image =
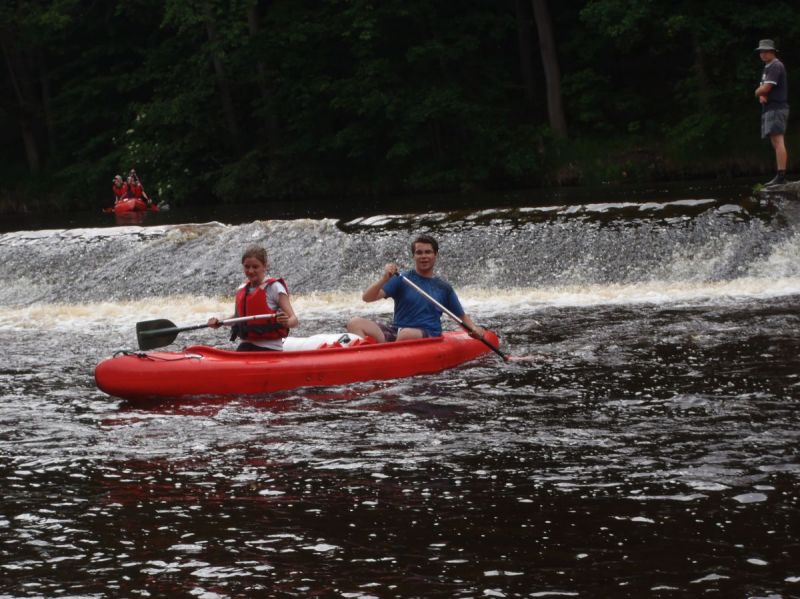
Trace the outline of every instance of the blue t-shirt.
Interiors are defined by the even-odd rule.
[[[401,277],[392,277],[383,287],[384,294],[394,300],[394,319],[393,324],[399,328],[407,327],[424,329],[432,336],[440,336],[442,332],[441,325],[441,318],[442,312],[417,291],[402,281]],[[413,270],[401,273],[421,288],[445,307],[459,317],[464,316],[464,310],[453,288],[445,281],[437,277],[429,278],[421,276]]]

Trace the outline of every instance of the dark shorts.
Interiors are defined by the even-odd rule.
[[[392,324],[378,322],[377,324],[380,329],[383,333],[386,341],[389,342],[397,341],[398,327]],[[431,332],[425,329],[419,328],[423,334],[423,338],[426,338],[434,336]]]
[[[785,134],[789,115],[789,108],[780,108],[766,111],[762,113],[761,124],[761,134],[762,138],[778,134]]]

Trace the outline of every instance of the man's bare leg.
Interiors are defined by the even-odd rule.
[[[369,336],[373,338],[379,343],[385,343],[386,339],[380,327],[374,321],[361,317],[354,317],[349,320],[346,326],[348,332],[364,337]]]
[[[424,333],[421,329],[413,328],[402,328],[398,330],[397,341],[419,339],[424,337]]]
[[[785,145],[784,134],[770,134],[770,140],[775,151],[777,171],[785,171],[787,163],[787,151]]]

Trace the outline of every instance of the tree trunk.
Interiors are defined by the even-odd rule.
[[[54,123],[51,100],[52,94],[50,82],[50,77],[46,62],[41,54],[38,56],[38,66],[40,78],[41,94],[41,103],[47,140],[48,154],[48,163],[52,164],[57,155],[56,140]]]
[[[8,39],[5,35],[0,35],[0,43],[8,71],[16,102],[13,109],[19,125],[29,171],[33,174],[38,173],[41,169],[40,153],[35,132],[36,113],[35,104],[31,97],[31,88],[29,75],[30,71],[24,58],[14,46],[13,41]]]
[[[266,69],[263,61],[259,59],[256,64],[257,70],[257,78],[258,84],[261,94],[265,112],[264,119],[264,123],[266,134],[266,142],[268,154],[272,156],[279,145],[279,127],[277,117],[275,113],[272,92],[267,82]],[[261,30],[258,6],[257,0],[247,9],[247,15],[249,31],[251,39],[256,39]]]
[[[24,115],[20,117],[20,125],[22,137],[29,169],[32,174],[37,174],[41,169],[41,164],[37,140],[32,126],[28,118]]]
[[[560,72],[555,44],[552,22],[546,0],[532,0],[533,11],[539,37],[540,50],[545,76],[549,123],[556,137],[566,137],[567,133],[566,121],[563,108],[561,92]]]
[[[211,57],[217,84],[219,89],[225,123],[232,141],[237,151],[241,151],[241,137],[230,84],[224,64],[221,59],[218,47],[218,37],[212,9],[210,2],[204,2],[204,10],[206,31],[211,47]]]
[[[694,62],[693,69],[697,78],[698,94],[698,103],[703,113],[707,113],[711,111],[711,95],[712,97],[711,86],[707,74],[705,53],[697,39],[697,33],[692,33],[692,41],[694,53]]]
[[[525,98],[529,103],[533,103],[535,99],[535,87],[532,62],[533,48],[531,32],[531,16],[529,11],[527,2],[524,0],[514,0],[518,35],[518,45],[520,60],[520,66]]]

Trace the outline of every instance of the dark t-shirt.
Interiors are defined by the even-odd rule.
[[[767,96],[767,101],[763,106],[764,111],[784,108],[788,108],[788,91],[786,70],[782,62],[776,58],[776,59],[765,65],[762,75],[761,84],[770,83],[774,86]]]

